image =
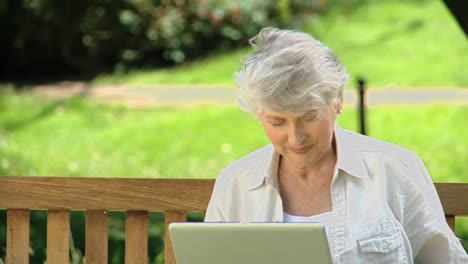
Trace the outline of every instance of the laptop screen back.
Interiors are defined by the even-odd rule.
[[[176,258],[178,264],[267,264],[302,263],[332,263],[324,227],[320,224],[314,223],[251,223],[247,224],[231,223],[172,223],[169,227],[170,234]]]

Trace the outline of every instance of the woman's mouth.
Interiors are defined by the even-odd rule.
[[[290,148],[292,152],[297,153],[295,154],[299,154],[301,155],[307,153],[311,148],[311,146],[305,146],[307,147],[295,148]]]

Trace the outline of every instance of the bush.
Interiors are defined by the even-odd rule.
[[[166,66],[184,62],[206,54],[216,49],[228,49],[242,45],[261,28],[267,26],[294,27],[300,19],[298,12],[312,11],[321,7],[324,1],[286,0],[275,1],[251,0],[232,1],[224,0],[130,0],[120,1],[102,0],[64,1],[42,0],[30,0],[16,1],[12,0],[0,3],[0,13],[5,22],[0,27],[4,39],[9,39],[0,44],[0,54],[4,59],[0,73],[3,79],[22,79],[27,76],[35,76],[73,74],[92,74],[103,71],[116,70],[124,71],[131,67],[150,66]]]

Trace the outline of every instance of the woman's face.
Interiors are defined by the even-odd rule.
[[[266,135],[274,146],[276,151],[288,162],[291,162],[302,167],[306,167],[312,165],[323,157],[331,148],[334,129],[334,124],[337,113],[337,107],[328,106],[322,116],[318,118],[318,113],[314,111],[308,112],[302,116],[298,116],[291,113],[283,112],[275,112],[264,110],[259,115],[260,120],[263,125]]]

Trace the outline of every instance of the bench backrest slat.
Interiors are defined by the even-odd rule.
[[[165,264],[175,264],[176,262],[171,240],[169,234],[169,232],[168,227],[170,223],[175,222],[186,222],[187,220],[187,215],[185,211],[166,211],[165,214],[165,239],[164,237],[165,245],[165,250],[164,254],[165,258]]]
[[[70,210],[49,210],[47,213],[47,264],[58,264],[69,263],[69,252],[70,230]]]
[[[86,264],[97,264],[108,263],[108,213],[106,210],[86,210],[86,247],[85,252],[86,260]]]
[[[446,220],[446,221],[451,229],[455,232],[455,216],[451,215],[447,215],[445,216]]]
[[[127,211],[126,216],[126,228],[125,251],[125,263],[148,263],[148,257],[147,259],[148,251],[148,211]]]
[[[30,210],[26,209],[16,209],[14,210],[8,210],[7,215],[7,240],[6,259],[6,263],[29,263],[29,244],[30,222]]]

